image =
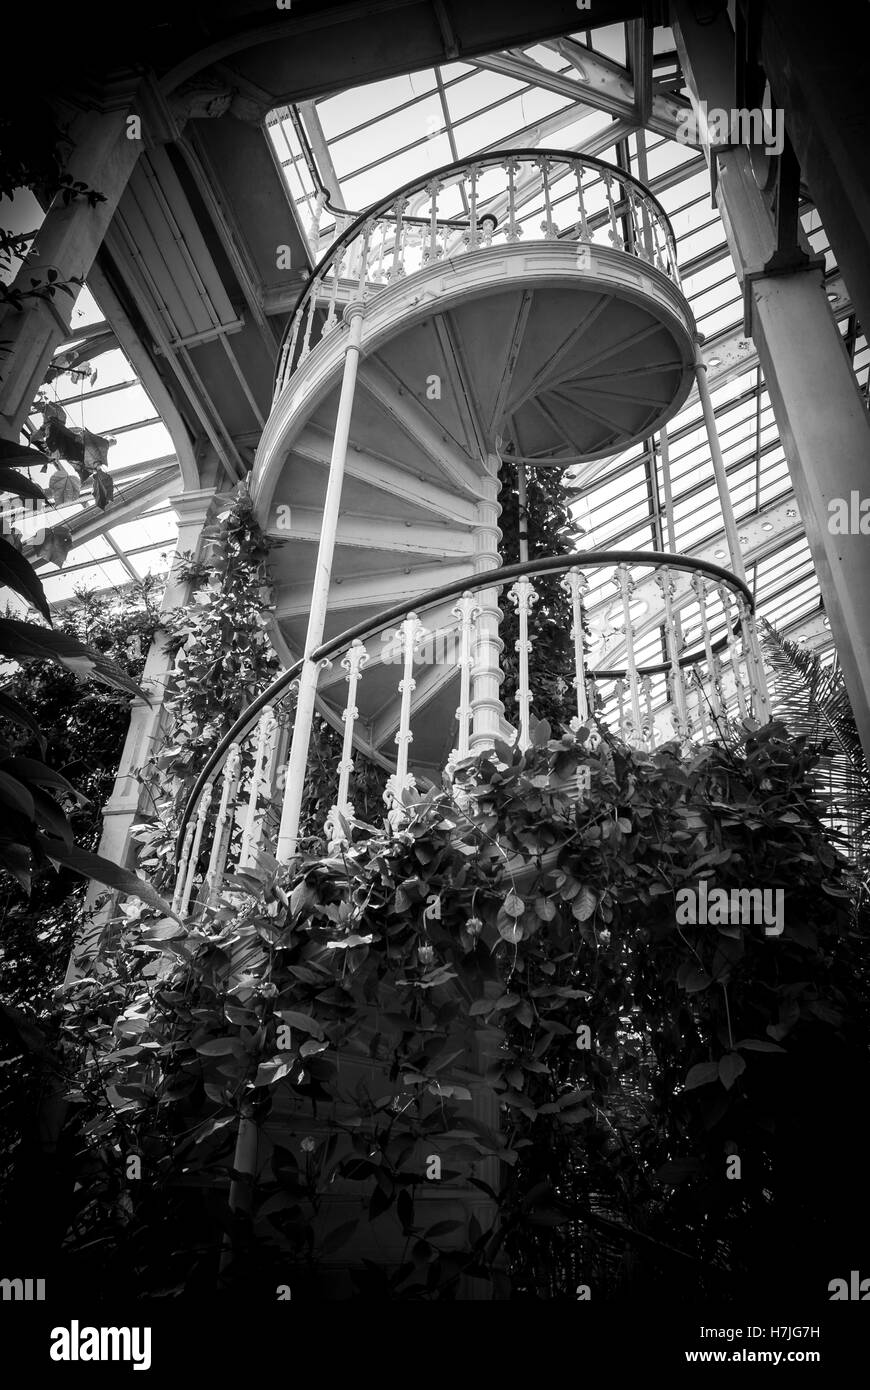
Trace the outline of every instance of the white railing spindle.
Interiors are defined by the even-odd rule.
[[[533,647],[529,638],[529,617],[532,607],[539,597],[528,576],[521,576],[509,590],[508,597],[517,609],[519,636],[514,645],[518,655],[518,665],[517,702],[519,710],[519,746],[524,752],[531,745],[530,722],[531,691],[529,677],[529,656]]]
[[[469,756],[472,719],[471,688],[471,675],[473,660],[471,638],[473,626],[479,613],[474,595],[467,590],[460,598],[459,602],[451,613],[460,620],[460,652],[459,656],[460,688],[460,701],[456,713],[458,728],[457,752],[460,759]]]
[[[222,789],[213,834],[212,849],[204,886],[204,894],[207,907],[212,908],[217,905],[221,889],[234,820],[237,792],[241,766],[241,752],[239,744],[235,743],[230,746],[222,774]]]

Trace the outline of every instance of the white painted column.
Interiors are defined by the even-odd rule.
[[[498,601],[499,596],[497,588],[479,590],[477,601],[479,613],[473,649],[473,660],[471,676],[472,710],[471,754],[493,746],[494,739],[504,737],[502,725],[503,705],[498,692],[503,678],[500,663],[503,642],[499,636],[499,624],[502,614]],[[498,523],[501,508],[498,502],[500,458],[495,452],[486,456],[481,484],[482,497],[477,505],[477,522],[474,532],[474,573],[478,575],[501,565],[499,546],[501,532]]]
[[[103,810],[103,831],[98,850],[100,855],[118,865],[127,866],[134,854],[130,831],[140,815],[151,807],[137,774],[152,754],[162,734],[165,679],[171,667],[166,635],[158,630],[151,645],[140,684],[147,693],[150,702],[138,697],[133,700],[130,709],[130,721],[119,763],[114,789]],[[200,544],[203,528],[216,495],[214,487],[186,492],[170,499],[179,521],[175,554],[196,553]],[[68,973],[68,979],[90,955],[92,946],[99,937],[108,909],[93,918],[86,933],[76,944]],[[190,584],[177,580],[173,564],[161,604],[161,611],[166,612],[190,602]],[[103,885],[91,882],[86,897],[86,907],[92,910],[95,899],[107,891]]]
[[[278,863],[286,863],[295,855],[318,677],[318,664],[311,659],[311,653],[322,643],[328,604],[336,535],[362,336],[364,305],[358,300],[346,305],[343,317],[348,326],[344,366],[312,593],[309,620],[304,652],[305,663],[300,677],[277,851]]]
[[[694,369],[720,505],[724,529],[729,551],[731,573],[745,582],[745,570],[723,456],[721,450],[715,416],[707,379],[707,366],[701,351],[702,336],[695,334],[694,347]]]

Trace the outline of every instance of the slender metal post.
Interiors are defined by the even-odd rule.
[[[518,519],[519,551],[519,559],[522,564],[529,560],[527,485],[526,468],[524,463],[518,461],[517,469]]]
[[[339,764],[339,782],[336,800],[327,817],[325,827],[330,842],[342,841],[344,837],[339,817],[348,820],[353,814],[354,809],[349,799],[350,779],[354,769],[353,756],[353,740],[355,725],[360,714],[356,702],[358,685],[362,669],[368,662],[368,651],[359,639],[355,638],[341,664],[347,672],[348,693],[346,705],[342,716],[344,724],[342,754]]]
[[[730,556],[730,568],[737,578],[745,582],[745,571],[725,466],[718,437],[718,432],[707,379],[707,367],[701,352],[701,339],[696,334],[695,343],[694,370],[704,419],[723,520],[724,528]]]
[[[335,430],[305,645],[305,663],[301,671],[276,858],[280,864],[286,863],[295,855],[319,666],[311,658],[311,654],[322,642],[327,610],[335,544],[361,343],[364,307],[358,300],[346,306],[344,317],[349,326],[342,383]]]
[[[457,754],[461,760],[469,755],[472,716],[471,695],[471,673],[472,667],[471,630],[479,611],[476,605],[474,593],[467,591],[462,594],[457,606],[452,610],[452,614],[460,619],[460,655],[459,659],[460,681],[460,702],[456,712],[458,727]]]

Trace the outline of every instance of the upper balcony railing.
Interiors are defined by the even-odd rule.
[[[640,259],[680,285],[673,229],[661,204],[633,175],[595,158],[562,150],[501,150],[448,165],[411,182],[367,210],[343,229],[318,263],[295,306],[281,345],[276,380],[276,396],[314,346],[341,322],[340,307],[346,297],[365,298],[373,288],[384,287],[425,268],[483,248],[565,240],[611,248]]]
[[[313,653],[323,678],[343,670],[348,688],[341,717],[344,731],[342,754],[336,763],[337,797],[324,828],[329,841],[342,839],[342,821],[353,818],[354,764],[366,678],[385,666],[393,671],[399,697],[395,763],[384,798],[391,814],[400,815],[404,791],[415,784],[410,748],[418,718],[426,728],[427,708],[413,709],[414,673],[421,663],[439,666],[457,681],[456,743],[447,768],[480,748],[475,731],[480,645],[486,643],[485,612],[493,594],[500,591],[517,608],[515,738],[521,750],[529,748],[536,693],[530,671],[537,628],[530,614],[541,598],[534,579],[560,573],[570,608],[572,656],[561,680],[562,723],[588,727],[593,738],[604,727],[637,749],[651,751],[673,739],[686,752],[693,744],[724,736],[730,717],[769,719],[768,697],[751,593],[743,581],[710,562],[658,552],[602,551],[539,559],[494,570],[432,590],[409,605],[403,602],[326,642]],[[234,876],[255,864],[260,849],[275,853],[285,772],[279,747],[293,715],[287,704],[303,666],[301,660],[277,677],[236,721],[207,761],[188,799],[176,844],[178,870],[174,909],[181,915],[220,903],[229,862]],[[614,667],[589,629],[587,602],[590,571],[615,591],[625,636],[625,660]],[[652,608],[659,633],[661,660],[642,664],[635,657]]]

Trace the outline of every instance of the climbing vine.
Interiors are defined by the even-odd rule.
[[[673,745],[646,755],[586,726],[557,736],[542,722],[528,754],[499,745],[457,769],[455,787],[408,799],[400,828],[358,827],[342,852],[306,854],[285,874],[265,853],[255,870],[229,876],[222,905],[191,928],[168,919],[133,921],[101,976],[67,991],[68,1039],[82,1059],[77,1101],[90,1163],[78,1219],[77,1258],[96,1250],[118,1279],[147,1280],[153,1240],[172,1241],[173,1291],[216,1277],[222,1227],[213,1205],[234,1173],[241,1195],[223,1276],[250,1292],[291,1286],[295,1296],[439,1299],[461,1296],[468,1280],[482,1280],[499,1297],[604,1297],[666,1277],[672,1288],[716,1293],[768,1279],[758,1231],[781,1243],[797,1219],[807,1263],[829,1239],[821,1212],[805,1199],[806,1163],[827,1161],[810,1134],[796,1146],[797,1096],[810,1084],[820,1119],[866,1080],[866,954],[851,930],[843,862],[825,840],[807,774],[814,753],[777,724],[745,731],[739,747],[707,746],[685,759]],[[774,938],[753,922],[687,925],[675,911],[681,887],[777,885],[784,894],[783,931]],[[464,1182],[481,1195],[480,1210],[454,1204],[439,1221],[432,1190],[446,1194]],[[256,1164],[240,1170],[235,1145],[240,1119],[259,1134]],[[141,1177],[128,1179],[130,1156],[140,1158]],[[578,792],[578,770],[588,768],[589,790]],[[372,1259],[374,1240],[393,1257]]]

